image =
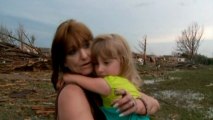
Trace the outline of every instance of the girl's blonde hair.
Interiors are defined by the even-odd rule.
[[[134,84],[138,87],[141,85],[141,80],[139,75],[136,69],[133,59],[131,50],[124,38],[117,34],[103,34],[105,35],[100,35],[95,38],[91,48],[91,51],[92,61],[96,62],[97,61],[97,57],[100,57],[104,59],[119,59],[120,61],[121,66],[120,70],[121,70],[119,77],[120,76],[124,77],[128,79]]]

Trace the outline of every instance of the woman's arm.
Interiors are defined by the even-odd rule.
[[[58,111],[55,112],[58,112],[58,120],[94,120],[94,118],[93,118],[90,106],[84,92],[79,86],[72,84],[67,84],[62,90],[59,95],[58,98]]]
[[[96,78],[88,77],[80,75],[68,74],[64,74],[63,77],[63,81],[64,79],[65,83],[73,83],[78,85],[82,87],[87,90],[103,95],[109,95],[111,91],[111,89],[109,85],[107,83],[103,78]]]

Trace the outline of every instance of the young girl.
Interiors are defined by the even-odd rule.
[[[77,84],[85,89],[101,94],[104,106],[100,107],[106,116],[108,120],[149,120],[149,117],[136,114],[132,114],[127,116],[120,114],[118,109],[115,108],[118,106],[114,105],[112,108],[111,103],[119,97],[122,97],[116,95],[116,89],[123,89],[130,93],[135,99],[136,99],[142,96],[138,89],[141,80],[135,67],[134,64],[131,51],[128,45],[124,39],[120,36],[116,34],[109,34],[105,35],[101,35],[96,37],[91,47],[91,52],[92,60],[94,63],[96,75],[101,78],[89,78],[84,76],[78,75],[65,75],[63,78],[65,82],[69,83],[71,82]],[[131,104],[135,106],[135,103]]]

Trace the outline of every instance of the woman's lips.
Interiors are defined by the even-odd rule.
[[[83,63],[82,68],[92,67],[92,63],[90,62],[88,62],[84,64]]]

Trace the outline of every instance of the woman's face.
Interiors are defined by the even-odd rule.
[[[71,49],[69,50],[67,56],[66,54],[65,63],[65,67],[68,67],[72,72],[83,75],[87,75],[91,73],[93,71],[93,67],[91,62],[91,58],[90,43],[88,44],[86,44],[81,47],[82,48],[76,49]]]

